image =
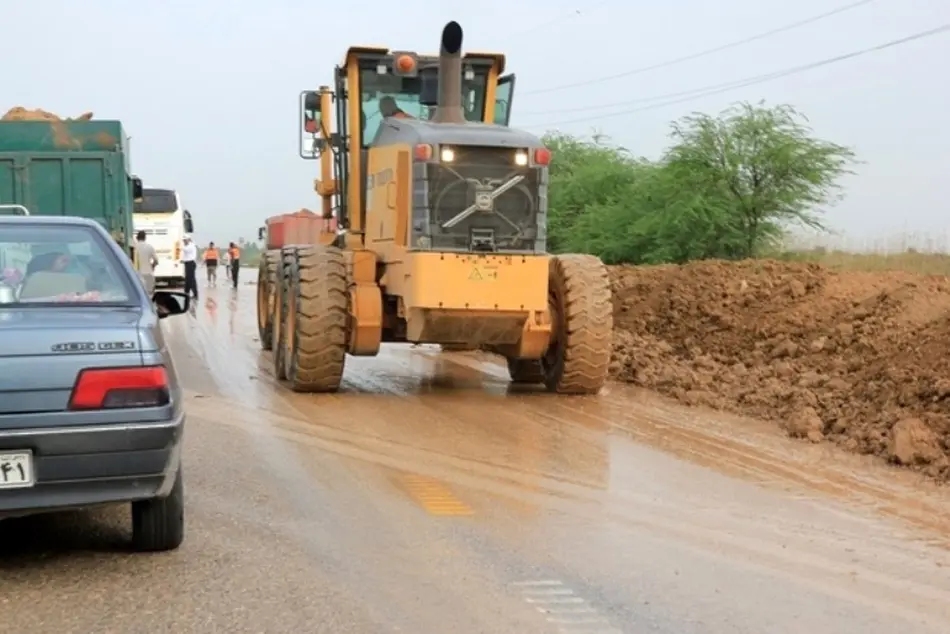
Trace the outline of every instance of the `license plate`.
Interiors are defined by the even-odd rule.
[[[32,487],[35,483],[33,468],[32,454],[29,450],[19,452],[12,452],[0,453],[0,489],[7,489]]]

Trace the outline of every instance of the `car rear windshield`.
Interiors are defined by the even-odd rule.
[[[174,190],[166,190],[144,189],[142,200],[134,203],[134,212],[139,213],[168,213],[176,211],[178,203]]]
[[[129,304],[134,297],[128,274],[123,270],[124,265],[103,236],[91,227],[63,225],[15,224],[0,224],[0,308],[68,302],[86,304]]]

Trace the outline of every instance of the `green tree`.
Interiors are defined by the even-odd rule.
[[[598,134],[588,141],[561,134],[548,134],[544,140],[555,156],[550,171],[548,232],[551,252],[592,252],[608,263],[661,263],[713,258],[732,259],[750,257],[762,252],[794,222],[820,228],[820,205],[833,201],[839,191],[837,183],[854,158],[849,149],[814,138],[798,113],[788,106],[767,107],[744,104],[733,107],[716,117],[696,113],[673,123],[671,135],[674,143],[658,162],[639,158]]]
[[[803,115],[789,105],[769,107],[744,103],[729,108],[716,117],[699,113],[685,117],[673,124],[671,136],[674,143],[665,156],[665,164],[676,171],[709,199],[728,204],[731,209],[731,225],[741,231],[743,240],[737,255],[751,257],[780,238],[789,225],[796,224],[824,230],[821,207],[840,198],[840,181],[855,161],[853,152],[849,148],[816,138]]]

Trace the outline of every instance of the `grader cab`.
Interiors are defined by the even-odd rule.
[[[612,323],[611,293],[606,269],[600,260],[591,255],[549,255],[546,251],[547,175],[551,154],[538,137],[508,126],[515,77],[504,75],[505,57],[494,53],[462,53],[462,28],[452,21],[443,29],[439,56],[369,47],[352,47],[334,73],[334,86],[301,94],[302,157],[320,160],[320,177],[314,182],[326,217],[337,217],[341,229],[330,244],[284,244],[267,252],[262,270],[259,312],[263,347],[272,349],[276,375],[299,392],[332,392],[339,388],[347,355],[376,356],[383,342],[440,343],[444,348],[488,350],[505,357],[513,382],[543,384],[553,393],[595,394],[605,383],[611,351]]]

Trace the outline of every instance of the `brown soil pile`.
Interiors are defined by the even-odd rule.
[[[878,455],[944,480],[950,479],[950,279],[901,273],[835,272],[813,264],[766,261],[698,262],[682,266],[612,267],[616,329],[613,372],[616,377],[664,393],[687,403],[714,407],[777,421],[792,436],[819,442],[827,438],[857,452]]]
[[[21,106],[16,106],[7,111],[0,119],[0,121],[87,121],[93,118],[93,112],[86,112],[72,119],[64,119],[51,112],[40,109],[28,109]]]

